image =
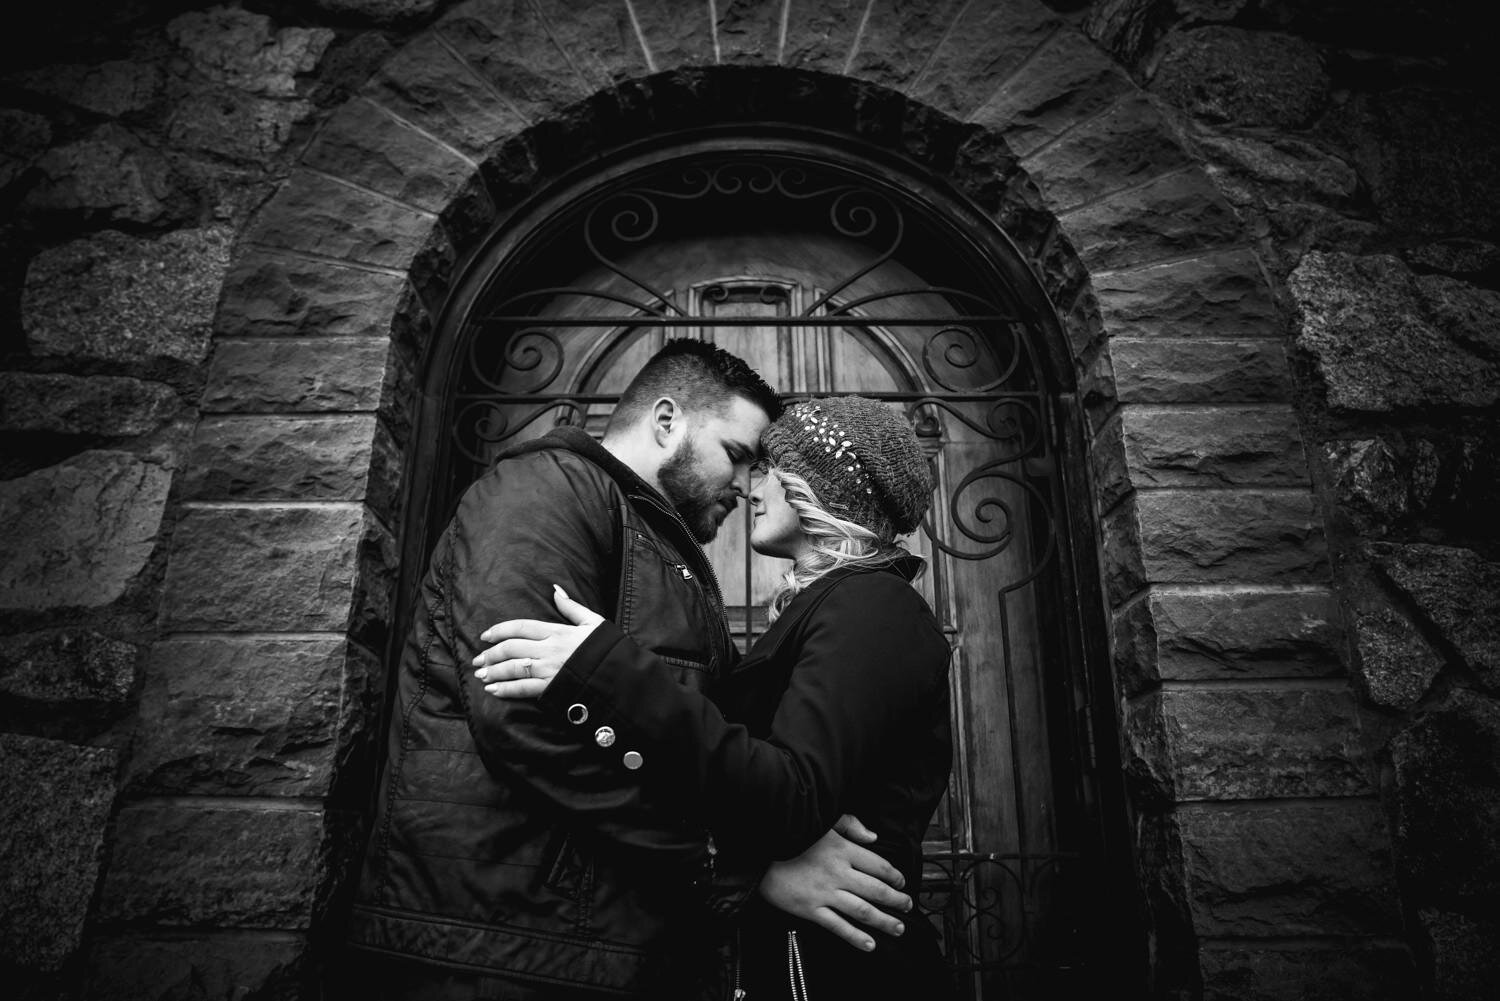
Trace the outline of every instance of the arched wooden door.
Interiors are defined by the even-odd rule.
[[[1079,653],[1077,592],[1059,516],[1064,499],[1056,451],[1057,394],[1036,341],[1043,332],[1035,307],[978,247],[955,238],[952,223],[875,178],[770,151],[703,154],[652,164],[568,203],[482,275],[455,327],[444,424],[451,436],[428,531],[439,530],[459,492],[501,449],[569,422],[601,435],[614,401],[636,370],[670,336],[712,340],[751,363],[787,398],[855,393],[880,398],[912,420],[933,464],[937,487],[931,514],[906,543],[930,562],[920,586],[953,642],[954,776],[927,838],[927,908],[973,997],[1050,996],[1104,956],[1087,948],[1091,930],[1106,915],[1088,893],[1107,861],[1090,766],[1090,674]],[[743,510],[709,547],[736,635],[745,646],[766,627],[765,602],[782,566],[747,549],[748,511]]]

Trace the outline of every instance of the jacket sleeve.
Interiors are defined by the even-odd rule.
[[[579,744],[584,726],[571,724],[562,713],[548,713],[534,701],[491,698],[473,672],[472,659],[487,646],[478,636],[491,625],[510,618],[556,619],[551,587],[555,582],[592,607],[605,607],[616,587],[617,501],[595,474],[563,452],[538,452],[477,482],[464,497],[436,553],[428,581],[437,594],[429,597],[447,627],[439,627],[450,657],[434,657],[434,683],[454,688],[482,762],[491,773],[523,785],[568,815],[574,827],[588,828],[618,845],[651,853],[653,863],[690,867],[700,865],[706,853],[704,829],[693,830],[659,805],[643,801],[639,781],[615,759],[589,753]],[[436,660],[452,657],[447,679],[436,668]]]
[[[654,773],[652,795],[700,803],[710,827],[736,846],[752,845],[771,858],[787,858],[801,852],[831,827],[855,784],[901,741],[903,723],[912,708],[945,697],[949,647],[908,584],[891,574],[863,574],[837,582],[784,642],[795,659],[767,739],[753,738],[744,726],[727,722],[717,708],[700,694],[676,686],[664,664],[608,622],[595,629],[549,686],[543,700],[591,699],[611,706],[628,736],[664,762]]]

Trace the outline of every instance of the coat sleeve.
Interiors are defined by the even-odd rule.
[[[615,759],[587,753],[578,740],[583,727],[570,724],[562,713],[548,713],[534,701],[491,698],[473,672],[472,659],[487,646],[478,635],[494,623],[510,618],[556,618],[551,589],[555,582],[594,607],[602,607],[616,591],[617,500],[595,475],[565,453],[541,451],[481,479],[466,494],[435,555],[427,586],[430,613],[442,620],[436,632],[446,650],[424,651],[435,684],[449,689],[464,712],[478,755],[492,774],[525,787],[566,814],[572,827],[590,829],[614,844],[651,853],[654,861],[690,867],[703,863],[706,853],[704,828],[692,829],[681,817],[643,799],[639,781]]]
[[[744,726],[730,723],[706,697],[674,685],[665,665],[607,622],[594,631],[549,686],[543,700],[591,699],[611,706],[623,729],[621,739],[631,739],[664,762],[654,773],[651,795],[699,803],[711,828],[736,845],[753,845],[770,858],[787,858],[801,852],[833,825],[854,785],[900,743],[909,711],[945,697],[949,647],[913,588],[892,574],[860,574],[835,583],[782,646],[793,659],[789,681],[766,739],[753,738]]]

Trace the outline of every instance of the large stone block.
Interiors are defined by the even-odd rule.
[[[401,457],[389,434],[373,414],[314,417],[244,416],[206,417],[199,423],[185,469],[180,495],[190,500],[364,500],[384,517],[392,513],[397,500]]]
[[[1121,402],[1156,403],[1261,403],[1287,401],[1291,394],[1290,370],[1282,344],[1271,340],[1222,341],[1203,338],[1180,340],[1161,338],[1135,340],[1119,338],[1111,340],[1108,348],[1114,369],[1116,393]]]
[[[1354,696],[1343,687],[1281,688],[1268,685],[1249,688],[1173,688],[1134,701],[1145,703],[1159,699],[1162,724],[1157,734],[1143,727],[1137,736],[1143,741],[1140,759],[1158,762],[1155,768],[1177,801],[1368,795],[1373,792]]]
[[[784,43],[781,52],[781,65],[807,70],[837,74],[841,73],[860,29],[866,7],[837,0],[814,0],[789,6]]]
[[[385,62],[361,92],[371,100],[454,147],[473,160],[480,160],[491,145],[521,131],[527,122],[462,61],[435,33],[429,32],[418,36]]]
[[[79,945],[99,874],[105,828],[115,796],[116,751],[12,734],[0,734],[0,894],[6,902],[0,909],[0,958],[19,966],[45,971],[58,970]]]
[[[931,24],[921,26],[922,34],[908,41],[926,44],[929,49],[919,75],[905,82],[908,95],[960,120],[987,102],[1062,25],[1056,14],[1044,5],[1026,0],[1002,0],[988,4],[927,5],[932,11]],[[937,40],[924,37],[927,31],[941,32]],[[915,11],[919,4],[899,5]]]
[[[273,928],[304,931],[311,926],[316,904],[339,860],[324,829],[328,819],[321,808],[291,803],[271,806],[262,801],[231,805],[171,801],[143,803],[124,808],[116,819],[115,840],[99,903],[99,915],[104,921],[145,922],[165,926],[206,926],[218,928]]]
[[[714,8],[717,19],[714,26],[714,35],[717,45],[719,63],[724,65],[759,64],[781,64],[782,19],[791,15],[787,5],[770,0],[749,0],[749,2],[733,2]]]
[[[1429,944],[1433,971],[1433,1001],[1466,1001],[1487,996],[1500,979],[1500,921],[1475,919],[1459,914],[1435,910],[1424,910],[1419,913],[1419,922]]]
[[[1368,549],[1380,572],[1407,596],[1450,645],[1457,650],[1483,687],[1493,693],[1500,693],[1500,564],[1492,563],[1469,549],[1418,544],[1406,545],[1374,543]]]
[[[969,122],[1001,131],[1013,152],[1026,157],[1076,125],[1094,116],[1138,90],[1123,70],[1080,33],[1068,26],[1052,34],[985,103],[969,116]],[[1026,4],[1036,10],[1041,5]],[[974,41],[992,43],[992,39]]]
[[[170,484],[171,471],[123,452],[87,451],[61,464],[0,483],[0,523],[8,526],[0,539],[0,608],[37,610],[62,606],[98,607],[115,601],[146,564],[155,547]]]
[[[351,632],[378,648],[388,612],[389,590],[395,567],[394,546],[387,531],[359,504],[331,502],[312,506],[252,505],[187,509],[177,526],[162,605],[163,625],[177,631]]]
[[[22,320],[30,346],[38,354],[100,360],[137,362],[160,358],[198,364],[207,354],[211,322],[228,264],[231,233],[226,227],[174,231],[158,238],[140,238],[109,230],[44,251],[30,262],[22,302]]]
[[[1307,486],[1309,478],[1296,415],[1289,406],[1166,407],[1129,405],[1119,408],[1126,475],[1134,488],[1242,486],[1249,487]]]
[[[81,214],[131,224],[157,224],[168,216],[168,201],[177,193],[177,179],[168,160],[120,125],[108,122],[76,141],[52,147],[33,163],[38,177],[21,202],[22,212]]]
[[[1404,710],[1413,708],[1426,693],[1444,664],[1444,659],[1421,635],[1404,616],[1388,607],[1360,609],[1354,616],[1354,643],[1357,654],[1357,677],[1366,696],[1375,705]]]
[[[1385,817],[1373,798],[1314,804],[1258,805],[1230,808],[1210,804],[1179,809],[1177,818],[1186,861],[1188,897],[1199,937],[1278,938],[1301,935],[1379,935],[1399,932],[1401,921]]]
[[[1111,337],[1134,339],[1154,337],[1231,339],[1278,338],[1286,332],[1263,274],[1251,250],[1233,249],[1180,260],[1094,274],[1092,280],[1105,326]]]
[[[287,999],[299,996],[310,950],[306,935],[275,932],[200,933],[188,936],[138,935],[103,938],[90,951],[84,996],[119,1001],[239,1001],[246,998]]]
[[[297,76],[313,71],[336,34],[330,28],[274,27],[269,17],[233,7],[221,6],[205,11],[191,11],[180,15],[167,24],[166,35],[185,52],[197,70],[215,80],[240,90],[272,97],[291,97],[297,94]]]
[[[435,213],[443,211],[473,176],[477,167],[472,161],[426,135],[406,125],[368,101],[354,100],[342,106],[326,123],[303,156],[302,163]]]
[[[1435,276],[1419,279],[1397,258],[1312,252],[1306,255],[1287,281],[1301,312],[1297,345],[1312,356],[1327,390],[1328,403],[1334,410],[1384,412],[1406,407],[1440,406],[1489,407],[1500,401],[1500,366],[1484,353],[1494,321],[1500,317],[1500,298],[1474,292],[1464,310],[1444,309],[1441,299],[1457,301],[1452,279]]]
[[[1114,661],[1127,693],[1134,694],[1162,681],[1306,679],[1342,675],[1340,615],[1333,594],[1322,589],[1289,591],[1243,589],[1199,591],[1154,587],[1141,599],[1115,615],[1113,629]]]
[[[0,432],[32,431],[71,435],[123,437],[144,434],[162,425],[176,413],[181,403],[175,391],[166,384],[125,377],[9,372],[0,373]]]
[[[1133,95],[1118,102],[1104,113],[1081,124],[1021,162],[1051,205],[1062,212],[1104,195],[1193,164],[1193,159],[1182,147],[1154,104],[1143,95]]]
[[[1492,914],[1495,900],[1500,899],[1500,701],[1458,688],[1391,741],[1396,817],[1396,862],[1415,906]]]
[[[283,638],[261,636],[196,638],[181,636],[157,642],[147,663],[136,749],[130,765],[130,781],[142,790],[171,794],[319,797],[329,794],[352,744],[372,723],[380,708],[373,697],[381,683],[379,659],[339,635]]]
[[[0,637],[0,693],[44,705],[105,704],[116,707],[124,707],[134,687],[139,649],[135,644],[108,637],[92,630],[62,629]]]
[[[295,172],[268,205],[253,219],[245,239],[255,245],[305,252],[332,259],[404,271],[426,247],[438,222],[431,213],[398,203],[320,175],[304,172]]]
[[[500,1],[468,4],[443,18],[436,27],[437,34],[501,95],[526,120],[537,123],[557,115],[560,110],[588,96],[590,91],[569,63],[565,53],[551,39],[547,24],[532,4]],[[707,23],[706,10],[702,20]]]
[[[1215,25],[1167,35],[1149,88],[1193,115],[1209,121],[1244,126],[1268,126],[1292,129],[1308,124],[1327,102],[1329,83],[1316,47],[1308,40],[1291,35]]]
[[[220,336],[389,336],[402,330],[413,307],[410,285],[403,275],[321,261],[313,261],[257,247],[239,255],[224,281],[224,299],[219,311],[216,333]]]
[[[1258,946],[1228,945],[1206,942],[1198,953],[1204,1001],[1405,1001],[1418,995],[1417,978],[1410,951],[1401,945],[1357,940],[1335,946],[1287,943]]]
[[[212,90],[189,90],[175,101],[167,125],[167,135],[174,145],[180,148],[253,165],[268,164],[287,147],[300,123],[312,116],[316,107],[309,101],[269,99],[234,90],[219,88]]]
[[[108,117],[115,118],[146,110],[159,97],[162,80],[161,69],[153,63],[124,60],[112,60],[93,64],[52,65],[42,69],[23,72],[13,79],[27,90],[66,102],[78,108]]]
[[[1214,490],[1210,491],[1156,490],[1136,493],[1135,504],[1139,519],[1141,563],[1148,581],[1166,583],[1270,583],[1287,584],[1322,583],[1327,571],[1327,557],[1321,522],[1311,494],[1303,491]]]
[[[1194,168],[1161,175],[1156,180],[1119,191],[1059,215],[1060,226],[1090,270],[1121,269],[1169,258],[1190,256],[1245,240],[1245,228],[1205,173]]]

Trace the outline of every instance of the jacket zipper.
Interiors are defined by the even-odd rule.
[[[640,494],[638,496],[669,517],[681,528],[686,538],[699,553],[709,586],[710,596],[714,603],[722,637],[732,646],[732,639],[728,638],[728,633],[721,588],[715,570],[684,520],[676,510],[663,505],[648,495]],[[682,563],[675,566],[687,581],[693,579],[691,569]]]
[[[736,923],[733,951],[732,1001],[743,1001],[747,997],[747,993],[742,984],[741,929]]]

